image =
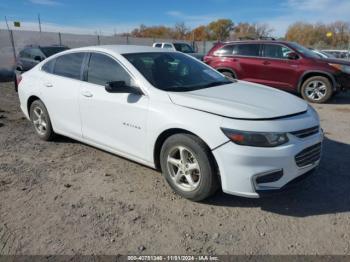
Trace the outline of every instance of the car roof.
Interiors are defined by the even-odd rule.
[[[221,43],[225,45],[227,44],[242,43],[247,44],[251,43],[258,44],[264,43],[273,44],[288,44],[292,42],[287,41],[271,40],[238,40],[236,41],[231,41],[223,42]]]
[[[156,42],[153,44],[187,44],[189,43],[179,41],[176,41],[172,42]]]
[[[156,48],[149,46],[128,45],[101,45],[97,46],[91,46],[79,48],[72,49],[66,52],[73,51],[92,51],[111,52],[120,54],[135,53],[156,52],[173,52],[173,51],[160,48]]]
[[[68,48],[67,46],[63,45],[45,45],[47,46],[43,45],[27,45],[22,49],[33,48],[40,48],[38,49],[43,48]]]
[[[170,42],[156,42],[153,44],[173,44]]]

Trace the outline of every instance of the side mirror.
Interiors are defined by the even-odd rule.
[[[24,69],[20,66],[16,66],[15,70],[19,72],[22,72],[23,70]]]
[[[287,54],[287,58],[291,60],[295,60],[299,59],[298,53],[297,55],[295,52],[291,52]]]
[[[125,81],[110,81],[112,82],[108,82],[105,86],[105,90],[110,93],[128,93],[138,95],[144,95],[138,87],[130,86],[125,83]]]
[[[34,60],[40,62],[44,60],[41,56],[36,56],[35,55]]]

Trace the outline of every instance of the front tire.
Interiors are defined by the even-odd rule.
[[[176,193],[185,198],[195,201],[200,201],[214,194],[218,188],[219,185],[215,162],[211,154],[209,149],[201,139],[193,135],[187,134],[175,134],[167,139],[163,144],[160,155],[162,172],[166,180],[170,186]]]
[[[328,78],[321,76],[315,76],[307,79],[303,84],[301,90],[301,94],[304,99],[312,103],[324,103],[328,101],[332,96],[333,94],[333,90],[332,85]]]
[[[232,72],[226,71],[221,71],[222,74],[228,78],[232,80],[234,80],[236,78],[234,74]]]
[[[36,100],[31,104],[30,109],[30,118],[33,124],[35,130],[40,139],[41,139],[45,141],[50,141],[54,139],[55,135],[48,112],[45,106],[42,101],[38,100]]]

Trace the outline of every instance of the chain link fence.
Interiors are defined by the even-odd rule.
[[[173,42],[173,39],[143,38],[139,38],[127,36],[118,36],[82,35],[65,33],[43,32],[11,30],[0,30],[0,78],[5,79],[12,76],[13,69],[15,65],[15,58],[20,50],[29,45],[39,45],[43,46],[54,45],[64,45],[70,48],[74,48],[86,46],[99,45],[139,45],[152,46],[153,43],[158,42]],[[210,50],[214,42],[210,41],[199,41],[195,42],[185,41],[180,42],[186,42],[194,46],[198,53],[205,54]]]

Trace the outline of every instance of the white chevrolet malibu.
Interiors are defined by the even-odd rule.
[[[19,86],[19,95],[22,111],[32,123],[37,134],[41,139],[50,140],[58,133],[162,171],[165,178],[174,191],[186,198],[196,201],[203,200],[215,192],[220,186],[224,192],[245,197],[258,197],[265,193],[282,189],[299,178],[304,177],[316,168],[320,161],[323,136],[318,116],[314,109],[301,99],[287,93],[261,85],[240,81],[229,80],[219,73],[198,60],[182,53],[149,47],[133,46],[100,46],[74,49],[57,54],[42,62],[22,76]]]

